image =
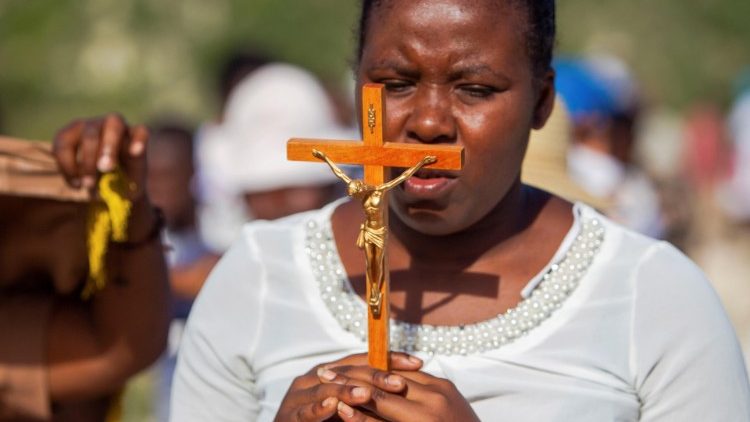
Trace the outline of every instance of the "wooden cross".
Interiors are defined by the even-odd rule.
[[[364,84],[362,91],[362,124],[363,142],[353,141],[290,139],[287,145],[287,159],[297,161],[319,161],[312,153],[313,149],[324,152],[333,162],[364,165],[364,180],[367,185],[378,186],[386,181],[386,167],[412,167],[427,155],[436,156],[437,162],[427,167],[436,169],[455,170],[461,169],[463,164],[463,148],[458,146],[409,144],[388,142],[383,141],[383,125],[385,118],[385,107],[383,99],[383,84]],[[370,366],[387,371],[389,364],[389,321],[390,317],[387,261],[386,257],[385,278],[382,288],[382,308],[379,314],[375,314],[368,306],[368,358]],[[370,297],[371,281],[367,280],[367,297]],[[387,224],[387,205],[385,203],[383,219]]]

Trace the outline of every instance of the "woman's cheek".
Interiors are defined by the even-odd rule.
[[[405,99],[389,99],[385,101],[385,112],[386,116],[385,125],[385,141],[393,141],[402,140],[400,138],[404,131],[404,127],[408,118],[409,105]]]

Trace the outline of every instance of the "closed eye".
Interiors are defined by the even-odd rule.
[[[469,85],[460,85],[458,88],[459,92],[466,95],[477,98],[487,98],[500,91],[495,88],[490,86],[482,85],[471,84]]]
[[[404,93],[414,86],[414,84],[408,80],[398,79],[386,79],[377,82],[384,84],[387,92],[396,94],[400,93]]]

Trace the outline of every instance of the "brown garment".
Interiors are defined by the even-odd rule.
[[[17,288],[20,282],[28,292],[29,288],[38,291],[39,286],[29,286],[40,283],[53,284],[57,294],[70,294],[75,291],[81,277],[85,277],[88,265],[85,244],[86,222],[90,194],[84,189],[73,189],[67,186],[51,153],[51,145],[47,143],[14,139],[0,136],[0,233],[4,234],[0,241],[0,293],[5,294],[2,290],[9,288]]]
[[[45,364],[45,341],[52,301],[51,297],[26,294],[0,295],[0,421],[42,421],[49,420],[51,413]]]
[[[21,140],[0,136],[0,193],[8,195],[45,198],[68,201],[83,202],[90,200],[90,194],[84,189],[73,189],[68,186],[59,172],[55,161],[51,153],[51,145],[45,142]]]
[[[112,398],[107,397],[78,403],[51,404],[50,399],[46,360],[48,328],[56,296],[75,297],[88,271],[85,241],[86,219],[90,194],[84,189],[73,189],[67,186],[51,154],[51,145],[47,143],[19,140],[0,136],[0,260],[0,422],[99,422],[104,420]]]

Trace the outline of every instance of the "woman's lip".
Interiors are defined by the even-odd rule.
[[[404,182],[403,187],[406,193],[412,196],[424,199],[433,199],[440,196],[455,182],[455,178],[443,177],[432,177],[428,178],[412,177]]]

